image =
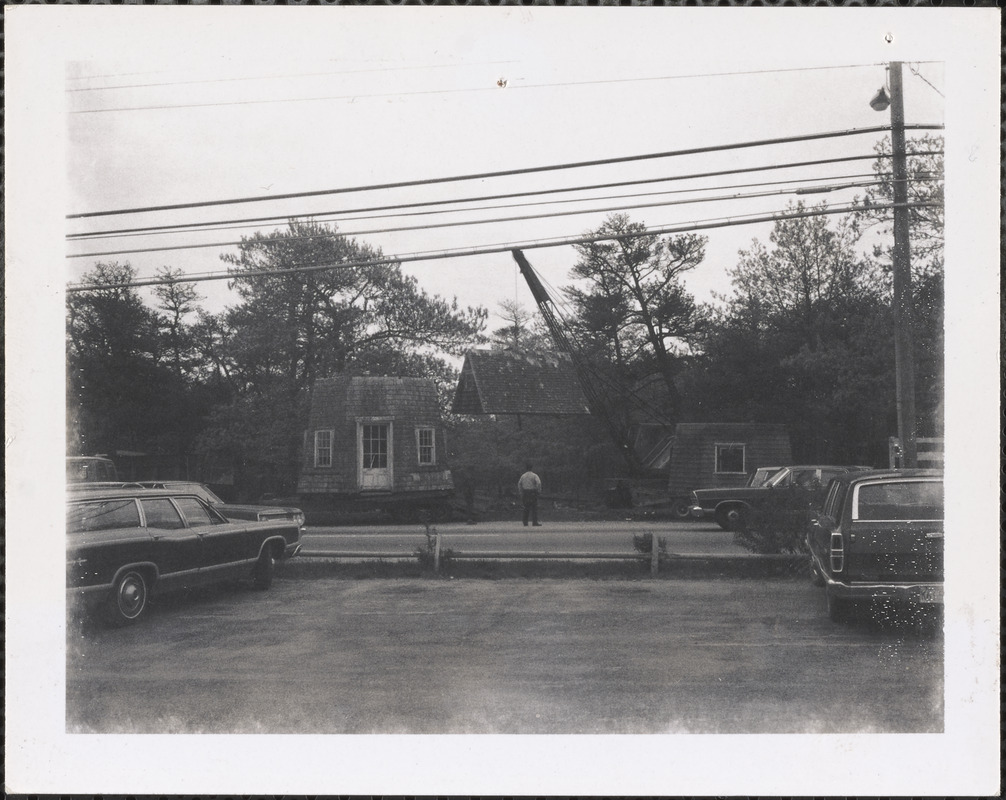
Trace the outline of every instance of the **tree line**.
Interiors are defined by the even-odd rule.
[[[224,255],[237,302],[219,313],[206,312],[194,284],[168,265],[158,271],[165,280],[145,303],[135,288],[117,288],[136,277],[129,263],[100,262],[83,280],[96,288],[67,295],[67,454],[127,451],[184,455],[229,475],[247,496],[294,491],[311,388],[317,379],[338,373],[433,377],[447,410],[455,383],[457,357],[478,344],[520,350],[554,349],[537,313],[505,300],[498,310],[506,325],[487,333],[488,310],[429,294],[395,263],[358,267],[359,262],[382,259],[381,251],[341,235],[336,226],[298,219],[282,230],[245,237],[234,253]],[[872,207],[891,200],[889,141],[877,143],[876,185],[869,187],[853,213],[839,217],[798,215],[815,208],[792,203],[791,218],[777,221],[766,243],[755,239],[727,268],[732,290],[700,304],[686,288],[687,275],[704,262],[707,239],[701,235],[655,236],[624,215],[612,215],[591,234],[604,239],[576,247],[578,258],[559,299],[570,337],[608,393],[622,425],[646,420],[783,422],[789,426],[796,461],[883,464],[887,440],[896,429],[890,246],[869,247],[867,234],[889,233],[890,215]],[[911,212],[916,377],[920,435],[942,434],[943,354],[942,156],[919,154],[943,149],[940,137],[924,136],[909,142],[910,199],[921,204]],[[572,484],[611,474],[595,428],[585,424],[581,443],[570,425],[492,433],[493,451],[508,464],[533,454]],[[459,472],[485,472],[488,450],[472,453],[475,441],[487,441],[486,421],[449,418]],[[304,273],[290,270],[301,264],[353,265]]]

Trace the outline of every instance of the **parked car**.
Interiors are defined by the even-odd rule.
[[[743,528],[752,511],[770,499],[774,490],[793,488],[807,492],[808,505],[819,505],[830,480],[842,474],[867,468],[854,466],[812,465],[798,465],[779,468],[763,485],[750,485],[743,487],[728,487],[701,489],[693,492],[689,512],[693,518],[700,519],[712,517],[723,530],[737,531]]]
[[[191,492],[202,499],[230,520],[291,520],[303,527],[305,520],[304,512],[297,508],[282,506],[272,506],[226,503],[207,486],[202,483],[186,481],[139,481],[132,485],[148,488],[168,489],[179,492]]]
[[[904,470],[900,471],[873,471],[843,475],[832,482],[822,508],[814,517],[807,531],[807,544],[811,554],[812,578],[817,585],[823,585],[827,594],[829,616],[836,621],[848,618],[859,604],[879,599],[937,607],[943,603],[944,553],[944,488],[942,472],[933,470]]]
[[[119,481],[119,477],[115,463],[109,458],[102,456],[77,456],[66,458],[66,483]]]
[[[107,622],[119,625],[137,621],[145,612],[152,593],[234,578],[250,578],[257,589],[267,589],[272,583],[276,561],[294,556],[300,550],[300,525],[290,520],[234,521],[227,519],[196,493],[183,490],[81,486],[67,492],[67,582],[68,600],[104,617]]]

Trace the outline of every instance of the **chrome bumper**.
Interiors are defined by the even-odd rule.
[[[827,591],[838,599],[857,600],[889,599],[901,602],[912,602],[922,604],[942,604],[944,596],[942,583],[919,582],[902,584],[873,582],[853,583],[842,583],[826,576]]]

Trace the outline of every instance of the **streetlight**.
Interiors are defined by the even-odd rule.
[[[892,136],[894,247],[892,256],[895,335],[896,388],[897,422],[902,454],[901,466],[907,468],[917,467],[914,355],[911,314],[912,310],[911,271],[907,181],[907,172],[901,62],[891,62],[888,68],[890,87],[890,96],[883,86],[869,102],[874,111],[883,111],[890,107]]]
[[[870,104],[871,108],[875,111],[884,111],[890,106],[890,100],[885,87],[881,87],[873,98],[871,99]]]

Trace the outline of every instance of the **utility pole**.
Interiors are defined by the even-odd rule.
[[[901,443],[903,468],[915,468],[917,464],[914,351],[912,327],[912,285],[905,128],[901,62],[890,62],[889,69],[891,97],[890,101],[892,136],[893,189],[893,229],[894,239],[893,262],[893,293],[895,332],[896,391],[898,433]]]

